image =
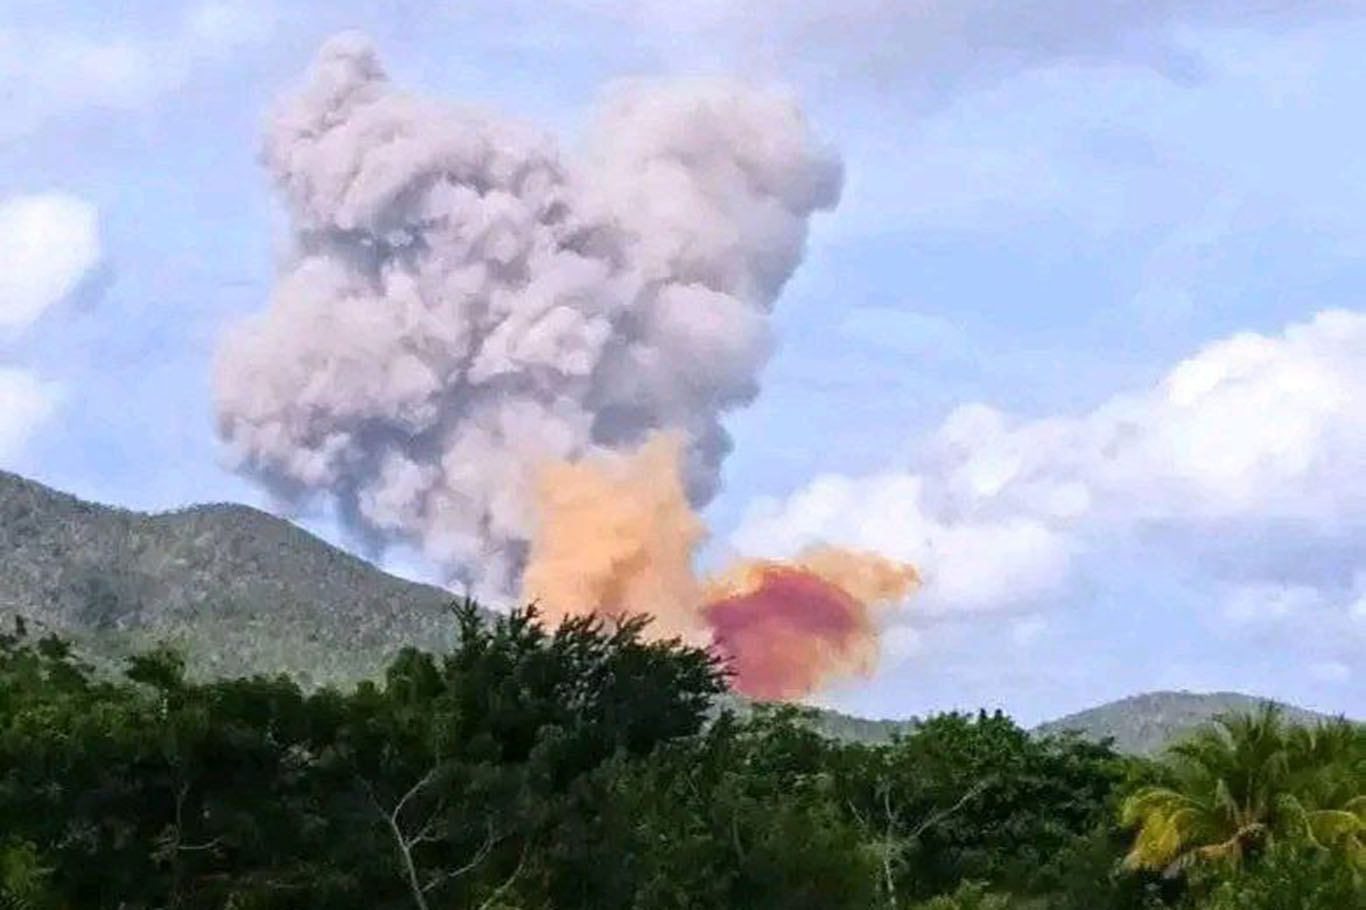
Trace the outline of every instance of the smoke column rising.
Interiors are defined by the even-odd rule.
[[[331,502],[346,527],[376,552],[393,543],[412,544],[480,597],[500,599],[515,590],[532,534],[535,474],[546,461],[575,461],[633,447],[657,429],[675,430],[683,441],[683,494],[695,506],[713,497],[729,442],[720,417],[753,398],[770,347],[769,310],[803,256],[809,217],[837,203],[843,174],[839,159],[814,139],[792,99],[719,80],[621,84],[609,92],[578,156],[566,159],[542,133],[497,117],[409,94],[392,85],[365,38],[346,34],[324,45],[302,87],[281,103],[268,126],[262,157],[290,219],[290,241],[269,306],[224,337],[217,355],[215,389],[219,432],[240,471],[262,483],[286,509]]]
[[[612,616],[646,612],[654,618],[651,634],[711,646],[731,665],[733,687],[747,695],[770,699],[802,697],[833,679],[871,672],[879,655],[879,610],[903,603],[919,581],[914,569],[876,555],[825,547],[809,550],[790,563],[743,560],[708,580],[695,578],[693,560],[705,529],[684,496],[679,467],[682,440],[672,435],[655,435],[634,452],[543,466],[538,487],[537,525],[525,578],[524,597],[536,601],[551,622],[584,612]]]
[[[687,501],[678,469],[683,440],[676,434],[659,434],[646,441],[636,453],[603,455],[578,462],[551,463],[542,469],[537,488],[537,522],[523,583],[524,599],[534,600],[550,623],[590,610],[601,615],[649,614],[653,619],[650,632],[663,637],[677,636],[695,644],[705,644],[708,637],[698,609],[702,594],[693,570],[693,558],[705,535],[705,529]]]

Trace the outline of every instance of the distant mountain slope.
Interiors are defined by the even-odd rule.
[[[283,520],[243,505],[205,505],[163,514],[147,514],[92,504],[9,473],[0,472],[0,615],[19,613],[86,646],[96,657],[111,659],[162,638],[186,650],[195,669],[204,674],[291,671],[309,683],[342,682],[373,674],[405,643],[434,649],[452,641],[451,593],[393,577]]]
[[[1264,700],[1243,694],[1225,692],[1204,694],[1185,692],[1154,692],[1134,696],[1106,704],[1041,725],[1035,732],[1045,734],[1075,731],[1090,739],[1113,738],[1118,751],[1130,754],[1152,756],[1220,714],[1255,710]],[[1328,719],[1325,715],[1282,704],[1289,719],[1298,723],[1313,724]]]
[[[377,674],[399,648],[409,643],[433,651],[453,644],[454,624],[446,609],[453,600],[450,592],[393,577],[284,520],[242,505],[206,505],[160,514],[147,514],[89,503],[0,470],[0,623],[17,613],[80,644],[84,653],[105,664],[164,639],[186,652],[193,671],[201,675],[289,672],[304,683],[344,683]],[[1254,709],[1260,700],[1235,693],[1201,694],[1160,692],[1127,698],[1042,725],[1034,731],[1043,734],[1074,730],[1094,740],[1112,736],[1121,752],[1152,755],[1220,712]],[[884,742],[914,727],[915,721],[870,720],[821,710],[815,725],[828,736],[866,742]],[[1288,707],[1291,719],[1314,722],[1322,716]],[[747,700],[729,696],[722,703],[746,714]]]
[[[1258,708],[1266,699],[1238,693],[1152,692],[1129,697],[1039,725],[1030,731],[1036,735],[1054,735],[1071,731],[1093,741],[1112,739],[1118,752],[1133,755],[1156,756],[1169,746],[1221,714],[1252,711]],[[890,741],[896,734],[911,732],[917,723],[916,719],[898,720],[870,720],[822,709],[815,716],[815,726],[827,735],[853,741],[875,743]],[[1293,706],[1281,704],[1290,720],[1297,723],[1313,724],[1328,720],[1327,716]]]
[[[877,720],[863,718],[828,709],[808,709],[811,713],[812,726],[826,737],[852,742],[874,744],[889,743],[897,733],[911,732],[918,721],[914,720]],[[742,719],[748,717],[754,712],[755,702],[745,696],[729,693],[717,698],[716,711],[729,710]]]
[[[895,720],[864,718],[827,709],[818,711],[816,722],[817,728],[828,737],[842,740],[874,744],[890,743],[896,735],[912,733],[919,721],[915,719]]]

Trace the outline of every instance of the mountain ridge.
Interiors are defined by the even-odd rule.
[[[446,610],[456,598],[451,592],[395,577],[288,521],[239,503],[213,503],[154,513],[92,503],[12,473],[0,472],[0,613],[19,613],[109,661],[163,639],[187,652],[191,665],[209,674],[294,672],[308,683],[342,683],[378,673],[391,655],[405,643],[435,649],[453,643],[454,625]]]
[[[1197,692],[1182,690],[1157,690],[1133,694],[1035,725],[1029,732],[1037,736],[1060,736],[1074,734],[1093,742],[1110,741],[1121,754],[1151,757],[1159,756],[1168,746],[1223,714],[1251,711],[1268,702],[1278,706],[1293,723],[1315,725],[1336,719],[1333,715],[1302,708],[1273,698],[1235,692]],[[896,735],[912,732],[922,719],[915,717],[900,719],[869,719],[830,710],[820,710],[813,719],[814,725],[829,736],[871,743],[889,743]]]
[[[1186,690],[1159,690],[1131,695],[1046,722],[1034,728],[1035,732],[1044,735],[1074,732],[1091,739],[1111,738],[1119,751],[1129,754],[1152,756],[1158,754],[1174,740],[1186,735],[1222,714],[1252,711],[1267,702],[1277,705],[1291,722],[1310,725],[1332,720],[1331,716],[1273,699],[1231,691],[1197,692]]]
[[[346,684],[378,675],[395,652],[406,644],[436,651],[454,644],[455,627],[448,609],[456,598],[450,591],[396,577],[286,520],[240,503],[208,503],[159,512],[145,512],[89,502],[13,473],[0,471],[0,617],[18,613],[42,629],[68,637],[97,663],[114,668],[125,655],[164,641],[184,651],[192,669],[203,675],[291,674],[305,684]],[[1071,730],[1091,739],[1113,738],[1119,751],[1149,755],[1220,712],[1253,707],[1263,699],[1239,693],[1148,692],[1107,703],[1039,725],[1033,731],[1044,736]],[[816,726],[828,735],[865,742],[883,742],[914,727],[918,719],[874,720],[827,710],[816,712]],[[1314,722],[1326,716],[1286,705],[1292,719]],[[737,698],[725,704],[746,712],[749,703]]]

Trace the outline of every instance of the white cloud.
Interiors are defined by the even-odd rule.
[[[0,462],[16,456],[40,424],[50,416],[59,403],[60,393],[57,386],[39,379],[27,370],[0,366]]]
[[[1351,618],[1366,629],[1366,593],[1362,593],[1349,605],[1348,612]]]
[[[860,478],[823,476],[786,500],[754,503],[732,540],[741,551],[778,555],[817,540],[875,549],[925,567],[925,608],[970,611],[1012,608],[1062,595],[1072,567],[1098,540],[1151,534],[1177,559],[1237,550],[1239,584],[1281,583],[1275,533],[1293,527],[1297,567],[1305,590],[1249,587],[1231,601],[1229,617],[1291,612],[1317,587],[1343,598],[1340,559],[1316,558],[1316,554],[1340,554],[1366,508],[1366,314],[1331,310],[1273,336],[1245,333],[1214,343],[1174,367],[1154,389],[1109,400],[1088,413],[1022,421],[980,404],[960,408],[927,440],[907,470]]]
[[[825,475],[786,501],[767,499],[754,504],[731,542],[738,550],[758,555],[787,555],[816,542],[829,542],[876,551],[914,563],[926,581],[926,597],[919,605],[921,612],[990,610],[1027,602],[1057,587],[1066,575],[1070,544],[1064,535],[1033,518],[1017,516],[954,521],[937,514],[924,495],[924,477],[892,474],[861,478]]]
[[[271,34],[276,17],[272,3],[261,0],[209,0],[193,5],[167,28],[136,33],[100,30],[76,31],[67,24],[44,23],[28,19],[0,25],[0,96],[6,99],[5,112],[0,118],[0,137],[15,137],[29,132],[51,120],[89,109],[136,110],[181,87],[198,67],[228,60],[245,46],[265,40]]]
[[[150,94],[155,81],[155,58],[148,48],[132,40],[110,36],[101,38],[57,32],[4,28],[0,30],[0,89],[7,99],[6,132],[22,130],[47,115],[64,113],[83,106],[123,108]]]
[[[1332,640],[1329,645],[1348,650],[1359,659],[1366,653],[1366,570],[1356,570],[1351,585],[1343,592],[1335,592],[1335,598],[1325,603],[1326,613],[1332,622],[1335,631],[1329,636]]]
[[[183,35],[189,40],[199,56],[215,56],[229,53],[239,48],[263,42],[269,38],[274,29],[276,14],[271,5],[263,0],[208,0],[194,7],[188,14],[182,27]]]
[[[85,275],[100,262],[102,253],[95,207],[80,198],[62,194],[36,194],[0,199],[0,255],[4,260],[4,268],[0,272],[0,330],[22,328],[32,323],[51,307],[71,294]]]
[[[24,330],[73,293],[102,257],[96,208],[81,198],[58,193],[15,196],[0,200],[0,297],[0,337]],[[23,368],[0,362],[0,465],[17,455],[56,409],[62,396],[60,387]]]
[[[1345,584],[1327,580],[1317,585],[1274,581],[1257,581],[1227,586],[1222,596],[1215,595],[1222,608],[1211,614],[1219,640],[1235,654],[1250,646],[1266,660],[1281,660],[1286,671],[1321,685],[1345,682],[1360,669],[1365,669],[1366,627],[1355,614],[1366,593],[1366,574],[1358,570]]]

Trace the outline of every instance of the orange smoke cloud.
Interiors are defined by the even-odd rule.
[[[523,576],[523,592],[551,622],[590,611],[609,616],[648,614],[654,618],[650,632],[661,637],[677,636],[701,645],[709,639],[697,610],[700,589],[692,567],[694,553],[705,537],[705,529],[687,501],[678,468],[683,440],[674,434],[656,434],[631,455],[605,454],[575,462],[551,463],[542,469],[537,490],[537,523],[531,543],[530,561]]]
[[[823,547],[808,551],[790,563],[755,561],[743,563],[710,584],[704,610],[718,650],[731,663],[734,687],[748,695],[768,699],[796,698],[811,692],[831,678],[872,672],[879,655],[878,609],[903,601],[919,581],[914,569],[873,554]]]
[[[905,599],[919,581],[914,569],[879,556],[828,547],[811,548],[791,562],[741,561],[708,580],[699,581],[693,570],[694,555],[705,537],[705,528],[687,501],[678,469],[684,439],[674,434],[656,434],[632,454],[606,454],[571,463],[551,463],[542,470],[537,489],[538,517],[522,591],[553,622],[584,613],[607,615],[648,614],[654,618],[649,632],[659,638],[679,637],[696,645],[709,645],[728,662],[736,690],[761,699],[795,698],[808,694],[833,678],[872,671],[879,653],[878,612]]]

